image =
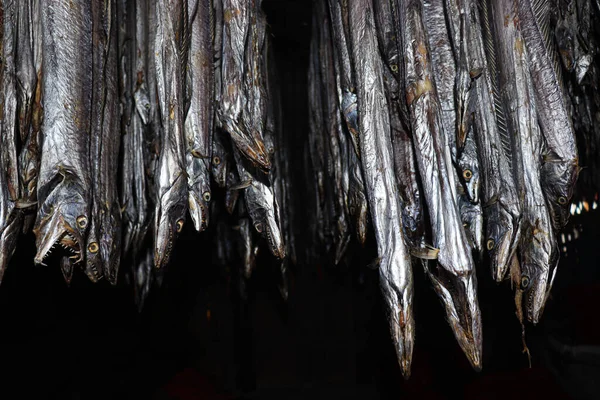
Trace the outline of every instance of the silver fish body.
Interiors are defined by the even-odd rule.
[[[91,6],[85,3],[68,4],[51,2],[41,10],[43,58],[43,80],[42,99],[44,106],[44,116],[42,126],[43,138],[42,153],[37,192],[39,206],[34,232],[36,236],[37,253],[34,260],[38,264],[42,263],[55,245],[59,244],[69,249],[75,262],[80,262],[84,260],[86,238],[91,214],[91,168],[89,160],[90,139],[89,134],[92,85],[92,57]],[[63,32],[68,26],[69,34]]]
[[[159,0],[156,4],[157,27],[154,45],[158,97],[162,128],[161,152],[158,162],[156,179],[158,187],[155,210],[155,265],[159,268],[167,264],[177,236],[183,228],[188,204],[188,194],[185,164],[184,118],[183,89],[183,73],[184,61],[181,57],[183,34],[181,30],[183,5],[182,1],[170,2]]]
[[[436,91],[422,15],[423,5],[421,1],[399,1],[400,28],[402,32],[406,63],[405,78],[407,103],[410,111],[414,147],[424,195],[428,209],[434,247],[439,249],[437,261],[439,268],[434,269],[428,268],[427,272],[445,308],[447,317],[456,338],[474,368],[481,369],[482,330],[480,312],[477,297],[475,267],[460,217],[455,195],[456,182],[451,173],[452,169],[451,153],[444,135],[440,106]]]
[[[214,35],[212,1],[191,1],[187,4],[190,10],[189,14],[193,19],[191,23],[191,38],[189,56],[188,79],[191,83],[190,107],[185,122],[186,144],[186,166],[189,195],[189,212],[197,231],[202,231],[206,229],[209,221],[209,204],[211,200],[210,173],[212,154],[214,103],[214,85],[213,45]]]
[[[413,283],[411,261],[402,230],[400,203],[394,174],[388,113],[381,68],[381,64],[378,60],[377,36],[371,1],[349,1],[349,17],[351,36],[351,54],[356,74],[360,138],[360,153],[365,186],[376,241],[379,260],[380,285],[387,308],[389,325],[402,373],[406,377],[410,375],[414,337],[414,322],[412,313]]]

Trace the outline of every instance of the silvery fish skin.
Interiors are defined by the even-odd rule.
[[[217,115],[220,125],[230,136],[233,142],[240,151],[254,163],[266,170],[270,170],[270,161],[261,137],[262,132],[244,124],[253,121],[255,116],[245,115],[245,104],[250,103],[252,108],[254,102],[246,98],[247,93],[244,87],[245,74],[251,75],[256,71],[249,70],[245,64],[248,60],[246,53],[246,45],[253,47],[256,43],[252,38],[251,19],[256,7],[254,2],[244,2],[240,0],[222,0],[223,16],[222,46],[221,67],[221,87],[218,98]]]
[[[24,37],[30,36],[30,45],[27,45],[27,41],[22,41],[25,48],[24,54],[19,52],[20,65],[19,69],[23,71],[23,81],[21,91],[21,101],[24,106],[20,108],[22,110],[23,118],[27,122],[20,125],[22,145],[19,157],[20,191],[21,199],[29,203],[37,203],[37,181],[41,156],[41,124],[43,116],[43,111],[41,102],[42,86],[42,56],[41,5],[39,0],[32,0],[26,3],[30,8],[26,11],[31,31],[25,28]],[[29,231],[35,219],[34,215],[25,215],[23,226],[23,232]],[[33,78],[29,75],[33,72]]]
[[[391,142],[393,153],[395,175],[401,204],[402,223],[405,240],[411,250],[421,248],[425,245],[425,222],[421,195],[418,180],[418,171],[412,141],[406,127],[409,121],[403,121],[397,104],[399,94],[396,88],[390,90],[390,86],[386,85],[388,96],[390,122]],[[393,90],[393,94],[389,92]]]
[[[538,117],[547,148],[542,157],[543,161],[541,174],[542,186],[548,203],[554,229],[559,232],[568,220],[568,207],[579,171],[577,147],[572,123],[565,101],[561,79],[553,62],[555,56],[545,43],[543,31],[544,26],[539,14],[544,5],[539,4],[541,0],[525,0],[519,2],[518,16],[521,22],[521,31],[527,50],[530,71],[534,84]]]
[[[183,33],[175,31],[182,23],[183,1],[170,2],[158,0],[156,4],[157,26],[155,42],[155,63],[159,106],[162,125],[161,151],[157,168],[158,189],[155,213],[155,264],[157,268],[164,267],[168,262],[177,234],[181,232],[184,225],[188,202],[188,193],[185,166],[184,113],[183,99],[182,74],[184,62],[181,58],[181,42]]]
[[[6,176],[4,171],[0,171],[0,283],[11,258],[15,250],[21,224],[21,212],[16,208],[16,204],[10,198],[6,181]],[[4,162],[2,155],[0,155],[0,161]],[[0,141],[1,146],[3,141]],[[4,100],[3,97],[0,102]]]
[[[375,24],[371,2],[367,0],[349,2],[349,19],[351,35],[351,54],[356,74],[358,104],[361,158],[363,169],[365,186],[377,245],[379,261],[380,285],[388,312],[388,320],[402,374],[407,378],[410,374],[414,336],[414,322],[412,312],[413,282],[410,256],[404,240],[401,223],[400,203],[394,174],[387,106],[382,77],[381,62],[377,62],[378,52]]]
[[[32,24],[31,13],[33,4],[33,0],[17,1],[17,23],[16,64],[16,70],[18,105],[18,110],[20,141],[24,142],[28,136],[31,120],[34,93],[37,80],[33,54],[32,31],[36,27]]]
[[[119,125],[120,121],[118,98],[117,49],[116,1],[104,1],[106,18],[103,18],[103,28],[106,43],[105,52],[106,64],[103,71],[105,90],[102,101],[103,106],[102,127],[101,131],[102,139],[101,151],[99,155],[100,173],[100,180],[96,182],[95,188],[102,194],[95,199],[100,199],[100,227],[99,231],[100,247],[103,274],[112,285],[116,284],[120,264],[121,246],[121,213],[116,183],[118,170],[120,145]]]
[[[478,76],[480,66],[477,66],[470,49],[471,29],[471,18],[470,11],[473,5],[472,0],[459,1],[457,0],[444,0],[448,28],[455,60],[456,64],[456,72],[454,85],[456,118],[456,139],[455,141],[458,154],[462,151],[467,135],[471,128],[474,97],[472,85],[472,80]]]
[[[436,86],[441,108],[442,120],[453,162],[458,169],[459,179],[472,203],[478,203],[479,197],[480,178],[476,144],[473,135],[472,127],[468,125],[463,127],[468,130],[465,134],[464,141],[460,152],[456,143],[457,139],[455,81],[457,74],[457,69],[452,48],[452,42],[447,29],[444,11],[444,0],[426,0],[424,4],[424,20],[427,31],[430,48],[435,48],[431,55]]]
[[[185,124],[185,128],[187,143],[186,162],[189,196],[189,211],[196,230],[200,232],[207,228],[209,220],[209,204],[211,200],[210,173],[212,154],[214,103],[214,68],[213,61],[214,19],[212,1],[195,0],[188,3],[190,17],[194,19],[191,22],[191,38],[189,55],[188,78],[191,83],[191,100]]]
[[[398,66],[401,61],[398,56],[401,46],[398,42],[397,21],[397,13],[390,2],[383,0],[374,1],[377,30],[379,41],[379,49],[383,59],[382,67],[384,84],[388,106],[391,138],[395,175],[401,204],[402,224],[405,240],[411,251],[424,248],[425,242],[425,223],[418,179],[418,172],[409,130],[410,124],[405,103],[399,101],[401,87],[404,87],[404,77],[398,74],[400,68]]]
[[[484,3],[481,23],[477,9],[472,13],[475,17],[472,21],[471,30],[473,34],[471,50],[475,58],[484,60],[481,77],[475,82],[477,97],[477,104],[475,110],[475,135],[481,163],[483,212],[486,223],[486,247],[490,260],[492,275],[498,283],[503,280],[510,265],[510,261],[517,247],[520,235],[521,208],[513,173],[512,145],[506,125],[506,119],[502,101],[499,101],[499,89],[496,82],[497,74],[495,48],[487,16],[488,8]]]
[[[522,190],[524,194],[522,228],[523,232],[518,251],[521,263],[521,275],[517,277],[517,287],[525,293],[525,306],[528,319],[535,324],[539,321],[555,274],[558,260],[558,252],[555,235],[553,231],[548,207],[543,194],[540,180],[542,164],[543,138],[538,122],[536,109],[537,105],[533,87],[534,83],[528,67],[529,60],[524,41],[521,35],[523,21],[519,21],[516,6],[512,0],[500,0],[494,4],[494,23],[498,33],[498,48],[501,82],[506,89],[504,99],[507,106],[509,121],[519,140],[522,154],[521,160],[524,178]]]
[[[428,207],[434,248],[439,249],[438,260],[439,268],[426,270],[445,307],[447,318],[458,342],[475,369],[481,369],[482,336],[481,319],[477,296],[475,267],[460,218],[455,196],[455,182],[451,174],[452,168],[451,154],[444,135],[440,107],[435,87],[425,30],[422,19],[422,1],[399,1],[400,28],[402,32],[406,65],[406,98],[410,113],[413,133],[413,140],[424,196]]]
[[[111,24],[110,7],[105,7],[98,2],[93,2],[91,7],[92,21],[92,89],[91,114],[90,149],[90,160],[92,179],[94,186],[92,190],[93,195],[92,208],[85,249],[86,254],[84,270],[91,281],[96,282],[103,277],[103,261],[100,249],[100,230],[102,225],[101,216],[101,208],[105,201],[106,190],[110,189],[102,184],[107,180],[106,172],[103,168],[102,155],[105,138],[109,138],[104,133],[104,107],[107,94],[107,88],[104,68],[109,66],[107,61],[109,37],[107,34]],[[73,266],[66,260],[60,264],[66,280],[71,280]]]
[[[279,213],[277,209],[278,206],[275,199],[271,185],[268,179],[259,169],[255,168],[251,165],[241,156],[240,152],[234,149],[234,158],[241,181],[246,181],[251,182],[250,186],[244,190],[244,198],[247,210],[257,231],[267,240],[270,250],[275,257],[280,258],[285,258],[285,248],[278,218]]]
[[[155,13],[153,1],[120,2],[118,15],[130,23],[127,30],[119,34],[119,46],[125,54],[128,62],[119,64],[128,69],[121,74],[130,77],[127,82],[131,87],[123,89],[132,94],[133,102],[129,125],[125,118],[122,124],[124,130],[122,139],[123,153],[121,200],[123,205],[122,222],[123,235],[122,246],[123,254],[130,255],[133,260],[137,260],[141,245],[151,222],[150,202],[155,193],[153,179],[158,149],[158,123],[156,115],[156,102],[149,99],[156,99],[156,88],[151,40],[154,36],[152,30]]]
[[[357,100],[355,92],[352,65],[349,50],[349,43],[350,39],[348,35],[343,16],[344,9],[347,15],[347,6],[343,0],[329,0],[329,13],[330,17],[332,34],[334,42],[334,55],[337,61],[337,75],[339,75],[339,82],[338,95],[343,117],[351,139],[356,154],[360,156],[358,124],[357,119]]]
[[[86,3],[67,4],[60,2],[50,2],[42,9],[43,83],[42,99],[44,106],[42,155],[37,193],[39,207],[34,232],[36,236],[37,253],[33,261],[40,265],[57,243],[74,253],[73,258],[77,262],[84,261],[84,251],[91,210],[91,169],[89,153],[90,139],[89,135],[92,83],[92,56],[91,7]]]
[[[3,16],[2,14],[3,32],[2,54],[3,62],[2,89],[3,94],[2,125],[1,137],[2,145],[0,151],[3,155],[3,161],[2,170],[6,175],[6,180],[7,188],[11,200],[16,201],[19,197],[19,182],[17,160],[17,137],[18,133],[17,114],[17,52],[18,40],[17,36],[18,24],[18,5],[16,1],[8,1],[3,6]]]
[[[348,222],[346,218],[345,201],[343,194],[343,178],[341,154],[339,137],[345,134],[342,130],[341,113],[339,107],[339,99],[336,95],[336,83],[334,65],[334,55],[329,20],[325,7],[323,7],[321,20],[319,24],[320,30],[320,64],[323,98],[325,104],[323,108],[325,125],[325,139],[328,151],[327,158],[332,165],[330,180],[333,186],[333,196],[334,240],[334,252],[335,264],[339,263],[350,240]]]

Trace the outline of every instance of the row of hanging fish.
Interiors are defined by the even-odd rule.
[[[293,243],[288,215],[290,196],[288,153],[281,128],[281,111],[271,42],[260,0],[194,0],[22,1],[1,1],[2,44],[1,91],[2,129],[0,143],[0,280],[16,247],[20,232],[33,229],[37,245],[36,264],[47,264],[52,257],[58,260],[66,281],[70,283],[75,267],[80,267],[94,283],[103,277],[115,285],[122,262],[130,265],[138,302],[142,304],[154,280],[159,281],[188,215],[197,231],[205,231],[212,216],[225,210],[239,218],[244,243],[254,250],[261,236],[276,259],[284,259]],[[226,191],[224,208],[211,203],[213,185]]]
[[[518,319],[539,322],[556,274],[559,255],[558,236],[568,220],[569,209],[580,169],[576,133],[586,162],[598,164],[598,152],[586,144],[600,140],[597,50],[598,3],[587,0],[314,0],[313,5],[312,36],[308,77],[309,131],[305,149],[306,179],[313,195],[310,229],[314,239],[308,253],[326,256],[338,264],[343,258],[352,237],[363,245],[371,235],[376,242],[378,271],[390,329],[403,375],[409,377],[415,336],[415,321],[413,317],[413,268],[423,268],[444,308],[447,320],[460,346],[475,369],[482,367],[482,328],[475,268],[487,268],[496,282],[510,281],[514,291]]]

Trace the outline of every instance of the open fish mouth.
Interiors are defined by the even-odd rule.
[[[57,247],[62,249],[67,255],[70,260],[74,260],[75,264],[83,261],[80,244],[77,238],[67,229],[60,231],[55,230],[49,237],[42,241],[43,246],[38,246],[38,251],[33,261],[37,264],[45,265],[45,261],[54,251]]]

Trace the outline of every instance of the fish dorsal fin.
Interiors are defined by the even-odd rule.
[[[511,163],[513,150],[511,142],[506,114],[502,100],[500,90],[499,79],[499,75],[494,38],[495,37],[491,22],[492,0],[484,0],[481,9],[481,21],[482,35],[487,62],[487,68],[490,79],[494,105],[497,129],[501,142],[503,153],[509,161],[508,166],[512,167]]]

